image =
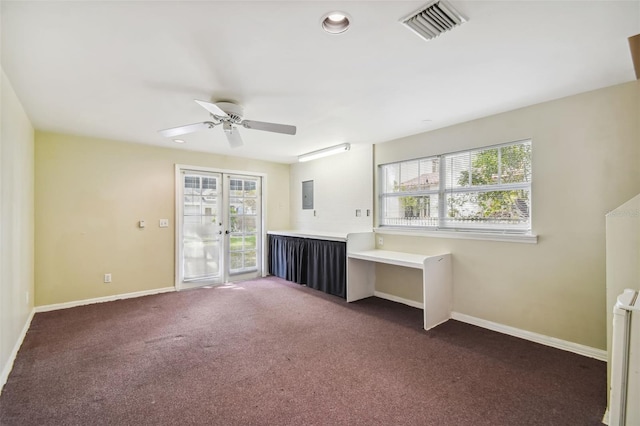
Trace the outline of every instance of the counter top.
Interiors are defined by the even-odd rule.
[[[313,231],[298,230],[277,230],[273,231],[268,231],[267,234],[272,235],[276,235],[293,237],[325,240],[334,241],[341,241],[346,242],[348,233],[342,232]]]

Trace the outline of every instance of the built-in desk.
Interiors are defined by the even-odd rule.
[[[422,308],[424,312],[424,328],[427,330],[450,319],[452,306],[451,254],[425,255],[375,249],[374,232],[366,232],[342,234],[336,233],[297,231],[269,231],[269,273],[343,298],[350,302],[373,296],[384,297],[375,291],[376,277],[375,263],[383,263],[422,270],[423,299]]]
[[[452,287],[451,254],[443,254],[431,256],[392,251],[374,249],[372,239],[366,237],[361,240],[357,239],[347,246],[347,303],[375,295],[375,283],[376,279],[375,268],[375,263],[382,263],[423,270],[423,297],[424,329],[428,330],[450,319],[452,307]]]

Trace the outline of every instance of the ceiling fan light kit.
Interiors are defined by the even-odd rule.
[[[336,154],[350,150],[350,143],[344,143],[315,151],[303,154],[297,157],[299,162],[304,162]]]
[[[161,130],[159,133],[165,137],[172,138],[185,134],[212,128],[218,125],[222,124],[226,136],[230,146],[236,149],[244,144],[236,126],[242,126],[244,128],[292,135],[296,134],[296,126],[282,124],[243,119],[243,108],[235,103],[227,102],[220,102],[214,103],[198,100],[194,101],[208,111],[213,120]]]

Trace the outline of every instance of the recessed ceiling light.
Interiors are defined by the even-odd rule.
[[[179,144],[185,143],[185,141],[181,139],[174,139],[172,140],[176,143],[180,143]]]
[[[350,24],[350,18],[346,13],[338,11],[333,11],[324,15],[321,22],[322,28],[327,32],[331,34],[340,34],[344,32],[349,28]]]

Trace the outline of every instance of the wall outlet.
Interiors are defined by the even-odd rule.
[[[105,274],[104,275],[104,283],[111,283],[112,281],[112,277],[111,273],[107,273]]]
[[[167,219],[160,219],[159,222],[159,227],[164,228],[168,227],[169,225],[169,220]]]
[[[378,237],[378,244],[379,246],[383,246],[384,245],[384,241],[383,237],[379,236],[381,237]]]

